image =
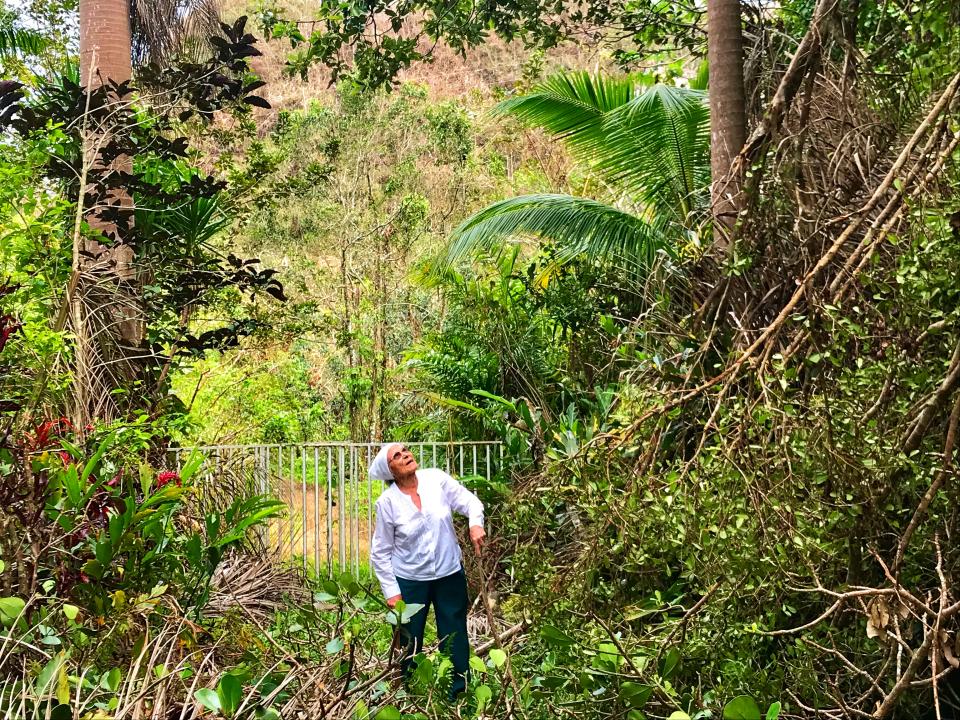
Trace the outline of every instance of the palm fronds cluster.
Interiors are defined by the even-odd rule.
[[[659,253],[674,255],[684,242],[696,241],[697,230],[705,219],[709,182],[709,116],[701,81],[693,81],[693,88],[646,84],[643,76],[606,76],[579,72],[558,74],[544,81],[529,93],[506,100],[497,107],[497,113],[512,116],[527,125],[540,128],[564,143],[578,162],[596,179],[607,202],[561,194],[526,195],[497,202],[474,214],[453,231],[446,262],[454,265],[478,250],[490,250],[509,238],[532,237],[555,243],[557,260],[563,263],[583,254],[590,258],[649,267]]]

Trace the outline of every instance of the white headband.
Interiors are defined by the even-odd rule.
[[[389,448],[398,443],[389,443],[383,445],[369,466],[368,471],[370,478],[385,481],[392,481],[394,478],[389,468],[388,459],[388,452]]]

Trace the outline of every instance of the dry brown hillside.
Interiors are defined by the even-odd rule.
[[[525,67],[531,71],[531,52],[519,42],[508,43],[492,36],[487,42],[461,56],[441,43],[433,50],[433,61],[420,63],[401,74],[400,81],[413,81],[427,86],[433,100],[472,97],[481,103],[497,90],[514,87],[523,80]],[[284,72],[284,64],[291,45],[286,39],[259,43],[264,56],[251,60],[254,69],[268,84],[262,93],[276,109],[305,108],[312,99],[322,96],[329,91],[330,73],[323,68],[314,68],[305,82],[299,77],[288,77]],[[568,43],[545,54],[539,62],[539,73],[562,68],[591,69],[605,64],[606,55],[602,49],[592,45]],[[248,0],[226,0],[223,9],[223,18],[230,20],[245,14],[251,18],[252,30],[261,35],[256,19],[258,6]],[[305,20],[312,18],[311,3],[296,0],[284,5],[289,17]]]

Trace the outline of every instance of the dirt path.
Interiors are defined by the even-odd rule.
[[[328,520],[328,507],[326,487],[300,487],[278,489],[279,496],[289,507],[287,516],[273,521],[268,528],[269,546],[282,557],[291,558],[303,556],[320,567],[326,567],[329,559],[339,565],[341,558],[350,563],[354,558],[363,564],[369,556],[369,540],[372,529],[372,508],[368,516],[368,504],[366,496],[353,498],[346,492],[344,505],[353,512],[341,512],[341,500],[334,489],[334,504]]]

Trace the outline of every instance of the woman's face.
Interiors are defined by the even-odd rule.
[[[388,450],[388,466],[392,475],[396,478],[407,477],[416,471],[418,467],[416,460],[411,452],[404,446],[400,444],[394,444]]]

